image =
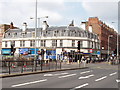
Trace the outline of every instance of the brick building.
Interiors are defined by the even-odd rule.
[[[116,44],[117,46],[117,32],[112,28],[111,28],[103,22],[102,21],[97,18],[99,17],[91,17],[87,20],[89,21],[83,22],[82,23],[84,26],[85,30],[87,30],[96,34],[98,34],[100,41],[100,46],[101,56],[103,57],[107,57],[108,51],[108,37],[110,42],[109,43],[109,48],[110,52],[108,53],[112,54],[113,52],[117,47]],[[111,34],[112,37],[110,37]]]
[[[10,25],[5,24],[1,24],[0,27],[0,51],[2,47],[2,40],[4,33],[5,32],[10,29],[14,29],[18,28],[13,26],[13,22],[11,22]],[[1,51],[0,53],[1,55]]]

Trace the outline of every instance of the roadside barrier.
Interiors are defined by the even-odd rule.
[[[0,61],[1,64],[2,62],[1,66],[2,64],[1,68],[2,66],[2,72],[6,74],[18,73],[31,72],[41,71],[48,70],[55,70],[59,69],[72,68],[81,68],[84,66],[80,64],[82,63],[76,63],[78,62],[70,63],[68,60],[67,63],[63,63],[65,62],[62,60],[53,60],[49,61],[51,60],[44,61],[46,60],[41,60],[27,61],[23,61],[19,60],[17,61]]]

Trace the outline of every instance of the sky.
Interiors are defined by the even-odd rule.
[[[114,28],[117,32],[118,28],[118,1],[120,0],[36,0],[38,1],[37,14],[38,18],[48,16],[48,18],[41,18],[39,26],[41,27],[42,26],[42,22],[45,20],[48,22],[49,26],[65,26],[70,24],[73,19],[76,27],[77,26],[79,27],[82,21],[88,21],[88,18],[91,17],[97,17],[108,25],[112,28]],[[23,21],[24,22],[26,22],[29,28],[30,27],[35,27],[35,19],[30,19],[30,17],[36,18],[35,17],[35,0],[1,0],[0,3],[0,12],[1,10],[0,17],[0,24],[10,24],[10,22],[13,22],[15,27],[16,26],[22,28]],[[115,23],[112,23],[113,22]]]

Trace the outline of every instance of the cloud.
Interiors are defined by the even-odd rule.
[[[34,26],[33,22],[28,19],[31,17],[35,17],[35,0],[5,0],[5,1],[3,0],[1,1],[0,2],[0,9],[2,13],[3,14],[0,14],[1,23],[3,24],[4,23],[9,24],[11,21],[15,23],[14,24],[18,26],[19,27],[21,26],[23,22],[31,23],[29,24],[33,26]],[[51,22],[49,23],[55,23],[61,21],[63,16],[57,11],[59,11],[65,8],[64,6],[64,2],[62,0],[58,1],[59,0],[53,0],[53,2],[42,0],[38,0],[38,17],[42,17],[48,15],[49,17],[49,19],[47,19]]]
[[[111,24],[111,22],[116,22],[115,28],[117,29],[118,17],[118,3],[116,2],[83,2],[82,5],[84,9],[85,9],[88,14],[88,16],[95,17],[99,17],[101,20],[107,22],[110,26]]]

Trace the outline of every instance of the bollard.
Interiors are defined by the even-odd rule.
[[[10,60],[9,63],[9,74],[11,74],[10,69]]]
[[[80,67],[80,59],[79,61],[79,69]]]
[[[56,68],[54,69],[57,69],[57,59],[56,62]]]
[[[41,72],[42,70],[42,59],[41,61]]]
[[[49,71],[50,69],[50,60],[49,62]]]
[[[35,61],[34,65],[35,63],[35,72],[37,70],[36,67],[37,69],[36,65],[37,63],[35,59],[34,63]]]
[[[22,61],[22,64],[21,73],[23,73],[23,69],[24,61]]]
[[[61,59],[60,61],[60,70],[61,68]]]
[[[33,67],[34,61],[32,61],[32,73],[33,71]]]

